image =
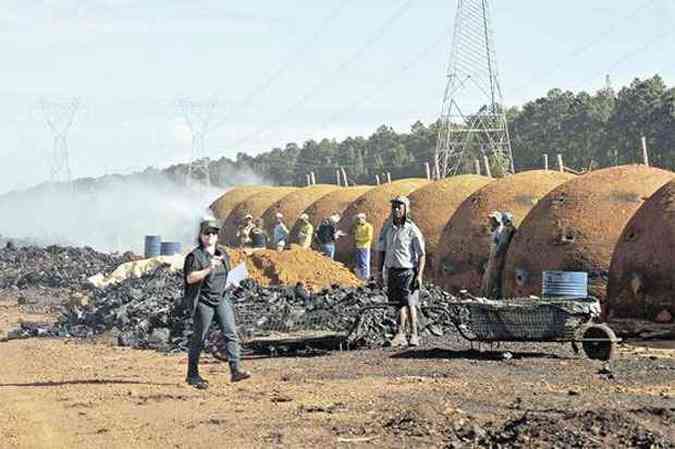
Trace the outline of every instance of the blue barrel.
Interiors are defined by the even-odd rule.
[[[588,274],[584,272],[550,271],[543,271],[543,285],[542,292],[544,297],[565,297],[584,298],[588,296]]]
[[[155,235],[145,235],[145,244],[144,255],[146,258],[159,256],[161,252],[161,236]]]
[[[165,242],[161,242],[161,246],[160,253],[162,255],[171,256],[180,253],[181,249],[181,242],[176,242],[167,241]]]

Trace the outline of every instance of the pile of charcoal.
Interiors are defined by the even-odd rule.
[[[88,247],[79,248],[55,246],[41,247],[34,246],[18,247],[10,243],[0,250],[0,289],[13,288],[23,289],[28,288],[84,288],[89,277],[98,273],[109,273],[123,263],[133,260],[135,256],[129,252],[122,254],[108,254],[98,252]]]
[[[251,280],[245,280],[240,286],[229,291],[242,340],[245,344],[260,337],[289,336],[308,336],[320,334],[332,334],[349,337],[352,346],[381,345],[390,339],[397,330],[396,309],[386,306],[386,295],[375,286],[347,287],[333,286],[311,294],[301,285],[264,287]],[[131,279],[105,289],[91,289],[88,302],[64,307],[55,325],[48,330],[25,326],[10,333],[13,338],[37,335],[91,337],[108,332],[115,337],[119,345],[140,348],[150,348],[168,352],[186,350],[193,329],[189,311],[182,304],[183,285],[182,274],[160,267],[141,278]],[[422,291],[421,299],[422,311],[436,304],[442,305],[451,299],[449,295],[435,286]],[[422,332],[441,333],[432,312],[422,315]],[[218,334],[213,328],[210,341],[218,342]]]

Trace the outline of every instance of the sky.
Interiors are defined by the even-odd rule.
[[[0,0],[0,52],[3,62],[0,72],[0,194],[49,180],[54,134],[46,122],[51,117],[56,130],[66,128],[57,107],[78,98],[78,107],[66,135],[73,177],[84,177],[129,172],[151,166],[160,168],[190,159],[193,131],[200,131],[204,110],[211,111],[203,152],[210,158],[235,157],[238,152],[256,154],[290,142],[371,134],[382,123],[404,132],[417,120],[430,123],[440,115],[456,0],[250,0],[244,3],[215,0]],[[675,60],[671,57],[675,36],[675,4],[670,0],[517,1],[493,0],[493,24],[500,79],[505,104],[512,107],[544,95],[551,88],[594,91],[604,86],[607,73],[616,89],[636,78],[660,74],[670,86],[675,82]],[[193,124],[192,132],[182,111],[188,110]]]

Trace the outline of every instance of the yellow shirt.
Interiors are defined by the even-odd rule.
[[[314,229],[312,223],[304,223],[300,225],[298,231],[298,244],[303,248],[310,248],[312,240]]]
[[[354,225],[353,231],[355,244],[356,248],[367,248],[371,247],[372,240],[373,236],[373,228],[371,224],[367,222],[363,224],[358,223]]]

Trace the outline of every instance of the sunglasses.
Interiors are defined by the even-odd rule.
[[[210,229],[203,232],[203,235],[217,235],[218,233],[218,231],[213,229]]]

